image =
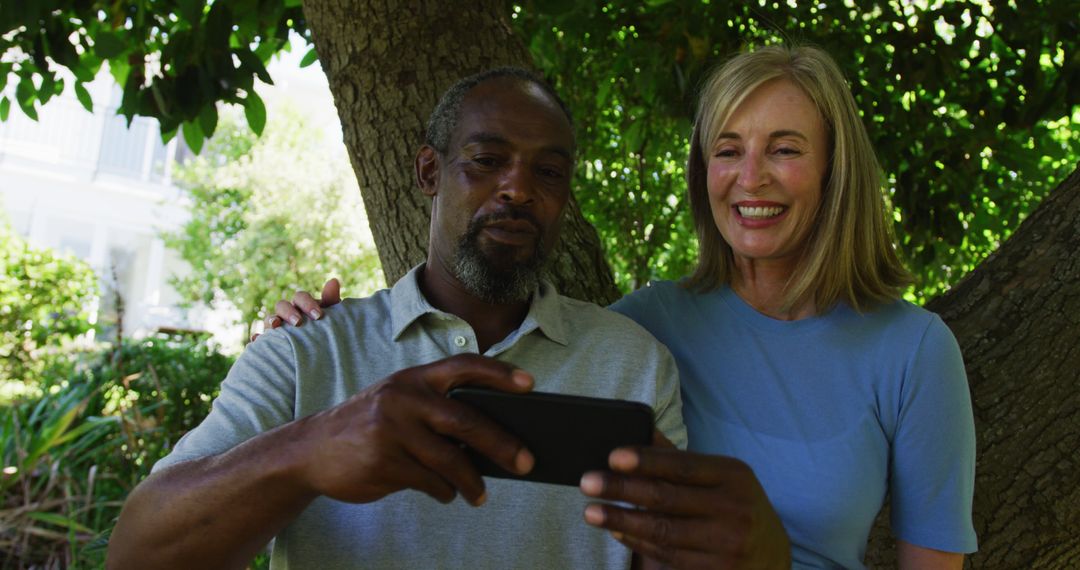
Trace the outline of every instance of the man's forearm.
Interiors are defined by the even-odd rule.
[[[269,540],[297,516],[317,496],[301,484],[298,467],[303,450],[293,437],[298,427],[295,422],[258,436],[223,454],[182,463],[154,474],[141,483],[129,496],[110,540],[108,562],[109,569],[144,568],[243,568]]]

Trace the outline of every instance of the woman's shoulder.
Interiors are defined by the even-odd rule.
[[[955,344],[955,338],[948,326],[936,313],[903,299],[898,299],[861,314],[851,311],[855,326],[851,329],[859,334],[885,337],[896,347],[908,345],[915,347],[947,341],[951,344]]]
[[[645,286],[629,293],[608,307],[614,311],[630,316],[647,312],[653,312],[663,307],[671,308],[690,302],[694,293],[684,287],[681,281],[662,280],[651,282]]]

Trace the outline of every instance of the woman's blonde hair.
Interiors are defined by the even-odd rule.
[[[848,86],[835,62],[824,51],[811,47],[793,48],[770,46],[737,55],[709,74],[700,93],[687,172],[690,201],[699,244],[698,266],[685,283],[686,287],[703,292],[732,283],[737,273],[732,250],[717,228],[708,197],[707,166],[711,149],[728,118],[749,94],[768,81],[783,78],[798,86],[816,106],[827,130],[830,160],[822,185],[822,196],[803,254],[786,288],[785,311],[800,302],[812,299],[819,314],[842,300],[860,311],[898,298],[903,287],[910,282],[910,276],[898,258],[880,182],[880,167]]]

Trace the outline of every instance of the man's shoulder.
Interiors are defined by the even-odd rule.
[[[305,342],[374,332],[390,323],[392,311],[390,289],[382,289],[367,297],[351,298],[344,299],[338,304],[323,308],[322,318],[316,320],[306,319],[301,327],[285,326],[266,333],[272,335],[280,334],[294,342]]]
[[[560,295],[560,301],[563,316],[570,331],[576,336],[595,336],[603,338],[610,342],[637,343],[661,346],[654,336],[632,319],[624,315],[600,306],[594,303],[571,298]]]

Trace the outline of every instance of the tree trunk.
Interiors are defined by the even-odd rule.
[[[993,569],[1080,569],[1080,334],[1080,182],[1080,168],[1049,195],[1004,245],[954,288],[927,307],[940,314],[954,332],[963,352],[972,393],[978,442],[978,458],[973,521],[980,541],[979,552],[969,557],[969,567]],[[882,516],[874,534],[867,564],[881,568],[895,566]]]
[[[344,140],[357,176],[387,283],[391,284],[427,256],[430,202],[416,187],[411,164],[423,141],[427,118],[442,92],[461,77],[496,66],[513,65],[532,68],[530,55],[503,18],[503,3],[490,0],[457,5],[448,10],[446,3],[436,0],[304,0],[304,11],[342,123]],[[607,305],[619,296],[595,231],[584,219],[572,198],[563,222],[562,238],[550,268],[550,277],[563,294]]]

